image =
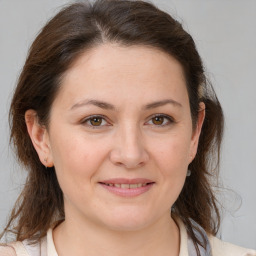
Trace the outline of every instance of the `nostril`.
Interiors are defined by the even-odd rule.
[[[132,169],[141,167],[145,165],[149,158],[146,152],[142,151],[133,150],[129,149],[129,150],[125,147],[116,148],[112,149],[109,156],[110,160],[114,165],[119,166],[125,167],[128,169]]]
[[[120,162],[116,162],[116,165],[120,166],[124,165]]]

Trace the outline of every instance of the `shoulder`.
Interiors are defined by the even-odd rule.
[[[256,251],[244,248],[222,241],[219,239],[215,237],[211,236],[209,236],[209,241],[211,245],[212,251],[212,256],[256,256]]]
[[[13,247],[7,245],[3,245],[1,246],[0,247],[0,256],[16,256],[16,253]]]
[[[51,235],[51,228],[48,232],[47,237],[46,236],[42,238],[38,241],[35,243],[31,243],[31,240],[25,239],[27,240],[13,242],[6,244],[0,244],[0,256],[43,256],[52,255],[57,256],[57,255],[56,251],[53,252],[49,249],[48,253],[46,248],[51,246],[47,246],[47,240],[49,240],[50,240],[50,236],[48,239],[46,238]],[[53,240],[52,243],[53,245]]]
[[[24,242],[17,241],[15,242],[13,242],[0,246],[0,256],[29,256],[29,255],[23,243]]]

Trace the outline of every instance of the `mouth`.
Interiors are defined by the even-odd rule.
[[[155,183],[155,182],[152,181],[147,179],[131,179],[133,180],[127,179],[111,179],[113,180],[108,180],[99,182],[100,185],[107,190],[113,194],[123,197],[133,197],[141,195],[150,190]]]
[[[107,183],[99,182],[99,183],[107,186],[120,188],[123,189],[133,189],[147,186],[148,185],[152,184],[155,182],[143,183],[132,184],[122,183]]]

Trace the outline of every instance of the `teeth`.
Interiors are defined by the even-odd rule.
[[[121,188],[126,189],[130,188],[129,187],[129,184],[121,184]]]
[[[138,188],[138,185],[140,184],[131,184],[130,183],[129,188]]]
[[[143,184],[141,183],[137,183],[139,184],[105,184],[112,187],[115,187],[125,189],[133,189],[143,187],[147,185],[147,183],[143,183]]]

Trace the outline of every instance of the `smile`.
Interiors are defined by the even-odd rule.
[[[141,184],[143,183],[133,184],[120,184],[114,183],[116,184],[112,183],[102,183],[104,184],[111,187],[115,187],[125,189],[131,189],[143,187],[148,186],[146,185],[150,183],[145,183]]]
[[[111,180],[103,181],[98,183],[102,186],[102,187],[112,194],[123,197],[135,197],[141,195],[145,193],[151,189],[155,183],[153,181],[145,179],[135,179],[131,180],[123,179],[113,179]]]

